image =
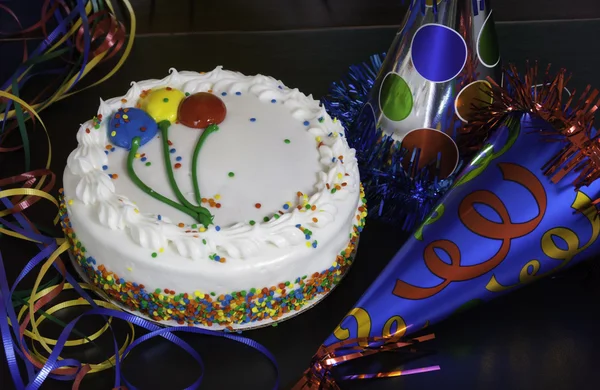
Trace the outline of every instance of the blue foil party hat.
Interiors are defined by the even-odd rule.
[[[408,240],[325,342],[325,346],[344,340],[382,336],[397,340],[451,315],[470,303],[487,301],[594,256],[600,254],[600,219],[596,205],[600,190],[600,152],[597,134],[592,125],[598,104],[598,92],[587,89],[581,98],[562,97],[566,81],[564,70],[554,79],[547,78],[541,86],[536,86],[537,68],[529,68],[522,78],[512,66],[504,75],[509,87],[504,89],[492,82],[491,106],[476,113],[471,132],[484,131],[479,127],[492,126],[494,131],[434,210]]]

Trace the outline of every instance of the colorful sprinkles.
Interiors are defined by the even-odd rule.
[[[276,320],[285,314],[301,308],[312,299],[331,290],[341,279],[352,263],[359,235],[363,228],[366,214],[364,204],[360,206],[356,224],[353,228],[348,245],[337,257],[328,269],[299,277],[292,281],[286,281],[270,287],[254,288],[218,295],[214,292],[205,293],[198,291],[191,293],[178,293],[174,290],[158,288],[152,291],[143,285],[128,281],[109,271],[102,265],[97,265],[95,259],[87,254],[85,249],[77,238],[71,226],[61,190],[60,195],[60,218],[62,228],[72,246],[71,250],[91,281],[105,292],[114,300],[131,309],[136,310],[157,321],[173,320],[179,324],[211,326],[217,324],[227,326],[234,324],[246,324],[268,319]],[[227,260],[215,253],[210,256],[212,260],[223,263]],[[308,246],[317,247],[317,240],[312,240]],[[364,194],[361,190],[361,194],[364,203]]]

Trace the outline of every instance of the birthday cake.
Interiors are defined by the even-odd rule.
[[[330,117],[317,100],[264,75],[248,76],[218,68],[208,73],[171,71],[165,79],[134,82],[126,95],[101,102],[97,115],[82,125],[77,134],[78,145],[68,158],[61,195],[61,225],[72,245],[72,254],[81,275],[116,304],[139,315],[167,325],[185,324],[216,329],[240,329],[265,325],[285,319],[313,305],[336,286],[352,262],[366,213],[354,150],[348,146],[341,123]]]

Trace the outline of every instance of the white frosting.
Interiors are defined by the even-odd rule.
[[[316,100],[266,75],[248,76],[218,68],[205,74],[172,70],[165,79],[134,82],[125,96],[102,101],[98,112],[103,119],[97,130],[91,120],[83,124],[77,133],[78,147],[69,155],[64,177],[65,196],[73,228],[91,255],[108,269],[125,277],[131,272],[135,272],[134,280],[153,288],[174,286],[183,291],[206,290],[221,292],[270,285],[327,269],[346,245],[360,205],[359,176],[354,150],[348,146],[341,124],[330,117]],[[211,91],[226,103],[228,112],[218,131],[209,136],[201,152],[198,167],[200,186],[203,198],[214,198],[217,193],[222,207],[209,209],[214,216],[214,224],[204,231],[191,227],[196,222],[189,216],[145,194],[128,177],[126,164],[128,151],[117,147],[107,154],[107,124],[117,109],[135,106],[142,91],[169,86],[190,93]],[[194,146],[202,131],[174,123],[169,130],[169,139],[177,151],[170,156],[172,163],[180,155],[182,167],[175,170],[175,177],[183,194],[194,204],[190,165]],[[177,200],[168,183],[162,152],[162,140],[153,139],[139,149],[151,166],[137,158],[133,168],[144,183],[170,199]],[[311,230],[312,236],[309,242],[297,225]],[[214,254],[227,258],[224,264],[209,258]],[[263,216],[281,215],[264,223]],[[318,241],[318,248],[308,247],[314,240]],[[307,202],[314,207],[298,209]],[[110,179],[109,174],[118,175],[116,180]],[[297,197],[298,190],[306,195]]]

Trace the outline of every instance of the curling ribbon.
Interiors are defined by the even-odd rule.
[[[202,359],[190,346],[173,333],[180,332],[196,333],[227,338],[254,348],[269,359],[277,370],[275,359],[263,346],[242,336],[187,327],[161,328],[152,323],[122,311],[111,303],[93,299],[85,291],[95,288],[78,282],[66,270],[60,257],[69,247],[68,241],[63,238],[58,239],[41,234],[22,212],[43,198],[58,207],[58,202],[50,193],[55,183],[55,174],[49,170],[52,150],[48,132],[38,113],[52,103],[99,84],[109,78],[119,69],[130,53],[135,33],[136,20],[129,0],[122,0],[130,15],[131,24],[129,38],[123,54],[114,68],[101,79],[78,91],[70,90],[100,62],[113,57],[124,45],[125,34],[123,25],[114,18],[114,10],[110,1],[77,1],[75,10],[71,11],[64,2],[59,0],[50,6],[50,0],[46,0],[42,8],[42,20],[16,34],[23,34],[41,27],[46,39],[31,53],[24,52],[24,62],[0,90],[0,101],[5,103],[4,114],[0,113],[2,125],[1,145],[10,131],[19,127],[23,144],[15,147],[0,147],[0,153],[25,149],[27,172],[0,180],[0,199],[6,208],[0,212],[0,233],[37,244],[40,252],[27,263],[10,289],[4,269],[3,259],[0,252],[0,332],[10,374],[17,389],[38,389],[47,378],[73,381],[73,389],[77,389],[86,374],[115,367],[115,389],[124,388],[123,383],[131,390],[136,388],[121,376],[120,362],[133,347],[153,337],[160,336],[174,343],[193,356],[203,369]],[[60,87],[46,100],[31,105],[19,98],[19,90],[33,75],[31,71],[35,64],[63,55],[67,50],[60,47],[75,35],[75,47],[83,56],[82,66],[76,73],[72,70]],[[111,328],[113,318],[127,321],[131,332],[120,347],[113,336],[115,355],[98,364],[90,364],[60,357],[63,348],[91,343]],[[25,125],[28,119],[42,127],[48,142],[48,156],[44,169],[29,170],[29,141]],[[87,337],[74,329],[78,319],[90,315],[101,315],[106,320],[101,328]],[[52,315],[65,308],[88,305],[93,309],[65,325]],[[43,337],[39,331],[39,326],[46,319],[51,319],[65,328],[58,339]],[[42,263],[41,268],[37,275],[34,288],[29,291],[15,291],[18,283]],[[74,288],[83,298],[59,303],[42,310],[63,291]],[[58,284],[46,285],[39,291],[42,280],[51,267],[59,271]],[[46,34],[46,23],[53,13],[59,25],[50,34]],[[151,332],[134,341],[134,324]],[[30,382],[24,384],[19,366],[19,359],[24,365]],[[35,340],[49,355],[42,354],[33,342],[30,349],[24,338]],[[90,54],[90,44],[104,36],[102,43]],[[202,375],[187,389],[195,389],[201,384]],[[8,7],[1,5],[1,9],[8,12],[20,24],[17,17]],[[77,333],[81,338],[68,340],[70,333]],[[3,189],[21,183],[21,188]],[[10,119],[16,119],[17,123],[6,126]],[[62,18],[61,9],[69,14]],[[6,216],[12,217],[15,221],[4,220]],[[14,307],[22,306],[17,315]],[[32,101],[37,102],[43,92]],[[274,388],[279,388],[277,379]]]
[[[419,344],[436,338],[431,334],[401,341],[401,334],[391,336],[383,337],[361,337],[342,341],[326,346],[321,346],[311,361],[310,367],[304,372],[299,382],[294,386],[292,390],[309,390],[313,389],[324,390],[336,390],[340,389],[331,372],[332,368],[346,362],[378,353],[389,351],[396,351],[402,348],[415,347]],[[339,379],[344,380],[369,379],[376,378],[386,378],[410,375],[439,370],[441,368],[437,365],[413,369],[369,374],[348,375]]]
[[[188,327],[162,328],[148,321],[124,312],[110,303],[90,298],[82,289],[91,287],[77,284],[72,276],[67,273],[63,263],[59,256],[69,248],[68,240],[56,239],[39,234],[21,213],[32,204],[21,204],[20,208],[16,208],[7,198],[11,196],[30,195],[47,199],[58,207],[58,203],[55,198],[45,191],[28,188],[0,190],[0,197],[19,225],[2,220],[3,225],[12,230],[2,228],[4,232],[11,231],[11,236],[38,243],[41,251],[28,262],[10,290],[4,270],[3,260],[0,252],[0,330],[10,372],[17,389],[38,389],[47,377],[74,381],[74,389],[77,389],[82,378],[88,373],[96,372],[112,367],[116,368],[115,388],[121,387],[121,380],[126,384],[127,388],[132,390],[136,388],[121,377],[119,362],[133,347],[152,337],[161,336],[181,347],[193,357],[203,367],[201,358],[190,346],[173,333],[178,332],[196,333],[226,338],[245,344],[259,351],[271,361],[277,371],[275,359],[262,345],[250,339],[236,335]],[[115,355],[100,364],[87,364],[71,359],[63,359],[58,356],[65,346],[79,345],[91,342],[110,328],[110,318],[101,329],[90,336],[75,340],[67,340],[79,318],[89,315],[99,315],[121,319],[129,322],[131,333],[120,348],[115,343]],[[44,311],[47,316],[67,307],[83,305],[91,305],[93,309],[68,323],[58,339],[54,340],[41,335],[38,328],[43,319],[34,317],[40,308],[48,304],[64,290],[71,288],[77,290],[85,300],[72,300],[55,305]],[[16,314],[10,303],[18,283],[45,259],[47,259],[41,267],[26,305]],[[47,272],[53,266],[58,269],[62,277],[60,283],[38,292],[38,288]],[[42,345],[50,356],[46,357],[34,349],[30,351],[23,337],[28,336]],[[22,381],[16,357],[22,358],[26,365],[31,382],[26,387]],[[133,324],[152,331],[133,342]],[[35,179],[34,173],[28,173],[3,181],[7,183],[29,180]],[[201,384],[202,375],[188,389],[195,389]],[[11,327],[15,334],[16,344],[11,335]],[[42,175],[48,171],[35,172]],[[47,133],[42,121],[42,129]],[[29,324],[32,330],[26,330]],[[274,387],[278,388],[278,380]]]

